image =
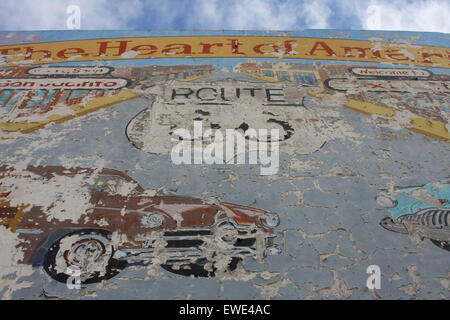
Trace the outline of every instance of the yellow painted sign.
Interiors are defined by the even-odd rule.
[[[117,94],[109,97],[97,97],[90,100],[85,104],[77,104],[68,106],[71,112],[68,114],[55,114],[47,117],[39,121],[30,121],[0,122],[0,128],[5,132],[10,132],[19,131],[22,133],[28,133],[43,127],[51,122],[62,122],[73,118],[79,116],[87,114],[102,108],[114,105],[118,103],[123,102],[139,97],[139,96],[128,89],[124,89]]]
[[[297,59],[308,59],[353,61],[387,63],[445,68],[450,68],[450,49],[445,47],[412,45],[397,43],[389,43],[374,41],[289,37],[257,36],[197,36],[195,37],[149,37],[96,39],[11,45],[0,47],[0,54],[3,59],[0,67],[35,64],[103,60],[162,58],[270,58],[277,57]]]
[[[441,140],[445,141],[450,142],[450,134],[446,127],[446,123],[441,122],[430,119],[422,118],[413,118],[410,122],[410,127],[406,128],[410,130],[419,133]],[[350,109],[369,115],[374,115],[381,116],[382,119],[389,120],[389,117],[393,117],[396,113],[394,109],[381,106],[368,102],[349,99],[349,102],[346,104],[344,106]]]

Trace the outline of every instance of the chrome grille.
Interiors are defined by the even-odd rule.
[[[410,223],[417,224],[429,227],[436,227],[440,228],[445,227],[450,227],[450,209],[442,208],[434,208],[432,209],[426,209],[416,214],[408,215],[404,216],[399,219],[402,223],[408,222]]]

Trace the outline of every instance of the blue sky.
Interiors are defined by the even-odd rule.
[[[284,30],[323,29],[397,30],[402,31],[429,31],[450,33],[450,0],[294,0],[125,0],[0,0],[0,30],[39,30],[66,29],[67,7],[72,4],[80,6],[81,12],[81,29],[120,29],[135,30],[142,29],[165,30],[173,29],[194,30],[204,29],[217,30]]]

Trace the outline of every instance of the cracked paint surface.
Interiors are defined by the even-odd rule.
[[[448,34],[385,32],[350,32],[344,34],[330,30],[293,32],[204,32],[197,36],[205,43],[222,43],[222,46],[200,46],[188,31],[167,33],[111,31],[98,36],[95,32],[62,32],[18,33],[18,43],[1,42],[2,62],[0,69],[0,180],[0,295],[2,299],[400,299],[448,299],[450,278],[449,141],[450,102],[449,39]],[[258,164],[175,165],[171,162],[172,132],[177,128],[191,129],[194,119],[210,129],[280,128],[280,168],[276,175],[260,176]],[[65,282],[68,265],[83,269],[81,289],[69,289]],[[367,266],[378,265],[381,270],[381,290],[366,289]],[[36,49],[49,51],[21,53],[20,39],[36,39]],[[279,225],[270,229],[262,222],[270,212],[279,215]],[[185,45],[170,43],[170,36],[188,36]],[[269,256],[267,249],[277,243],[282,251]],[[104,51],[102,56],[92,57],[97,50]],[[202,252],[201,260],[191,251]],[[132,44],[119,42],[129,38]]]

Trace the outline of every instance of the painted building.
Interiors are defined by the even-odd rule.
[[[310,64],[289,64],[287,63],[280,62],[276,63],[263,63],[259,64],[255,63],[243,63],[238,66],[239,72],[268,82],[281,82],[279,81],[296,82],[301,83],[306,85],[317,86],[318,84],[317,78],[314,66]]]
[[[116,69],[115,74],[119,76],[124,76],[142,80],[158,81],[181,80],[187,80],[187,81],[212,75],[214,69],[212,65],[195,65],[193,66],[185,65],[163,66],[153,65],[140,68],[126,67]]]
[[[450,47],[448,35],[436,33],[309,30],[285,33],[240,31],[164,32],[136,31],[108,31],[99,36],[95,31],[0,33],[0,298],[5,299],[210,299],[448,299],[450,278],[450,132]]]

